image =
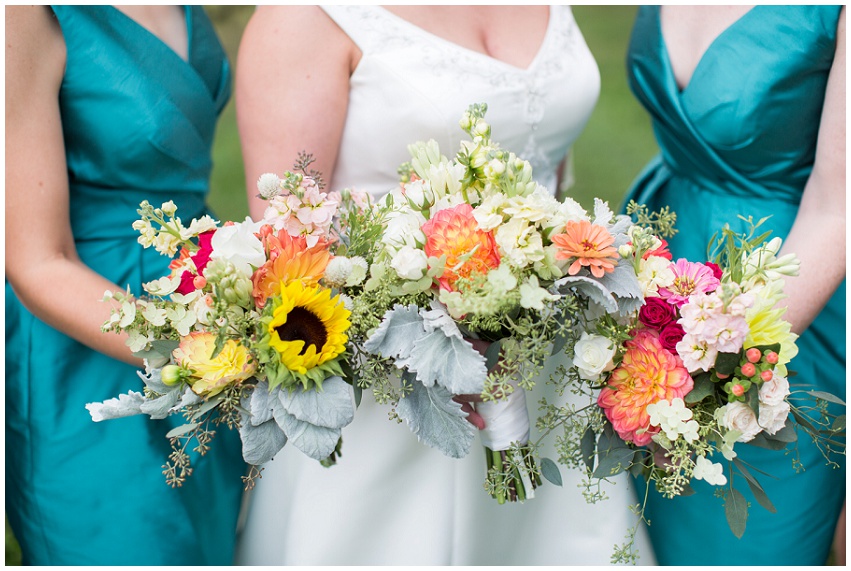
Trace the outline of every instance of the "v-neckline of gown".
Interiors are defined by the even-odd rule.
[[[191,63],[192,59],[192,34],[191,7],[187,5],[183,6],[184,18],[184,22],[187,34],[186,59],[185,59],[163,40],[149,29],[125,13],[114,6],[109,6],[115,13],[119,14],[119,17],[126,21],[139,30],[145,35],[153,40],[166,50],[172,54],[183,63],[194,69]]]
[[[548,44],[553,34],[555,23],[554,6],[549,6],[547,24],[543,38],[534,57],[525,68],[504,61],[482,52],[458,44],[431,32],[401,17],[381,6],[377,5],[376,7],[389,17],[413,30],[419,35],[476,57],[519,73],[531,73],[542,58]]]
[[[695,78],[702,69],[707,59],[711,54],[719,43],[723,41],[741,22],[747,18],[759,8],[759,5],[755,5],[746,12],[741,15],[729,25],[720,32],[710,43],[704,51],[694,68],[688,82],[684,87],[680,88],[675,76],[671,62],[667,43],[663,33],[661,22],[661,6],[656,6],[656,23],[660,40],[660,44],[664,65],[668,78],[676,90],[676,94],[681,97],[685,95],[693,83]]]

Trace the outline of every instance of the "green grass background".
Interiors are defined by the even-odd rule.
[[[618,205],[630,183],[644,165],[655,153],[657,148],[650,129],[649,119],[630,93],[626,83],[624,62],[627,44],[636,6],[574,6],[573,13],[600,68],[602,84],[599,102],[585,130],[575,144],[573,161],[575,182],[570,194],[587,208],[596,196],[608,200],[613,208]],[[241,151],[232,100],[225,110],[218,126],[213,154],[214,166],[211,183],[210,205],[221,219],[241,220],[248,213]],[[236,63],[236,53],[244,26],[253,12],[253,6],[208,6],[207,10],[214,22],[234,67]],[[6,565],[20,565],[20,551],[6,522]]]

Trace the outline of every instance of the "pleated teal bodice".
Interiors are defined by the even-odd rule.
[[[705,261],[708,241],[725,223],[742,232],[747,226],[736,216],[770,217],[763,228],[784,239],[793,224],[813,164],[826,84],[836,48],[836,32],[841,6],[757,6],[738,19],[713,42],[699,62],[688,85],[681,91],[676,84],[661,31],[658,6],[640,7],[632,34],[627,60],[630,87],[651,116],[660,153],[639,176],[627,197],[656,209],[666,205],[676,212],[679,232],[669,242],[674,258]],[[750,492],[745,494],[751,504],[745,536],[740,541],[729,531],[721,499],[714,497],[712,487],[697,481],[696,495],[669,500],[651,492],[647,513],[657,558],[660,564],[765,565],[824,564],[828,554],[834,526],[844,498],[845,484],[844,458],[839,469],[830,468],[807,436],[801,433],[796,452],[789,455],[740,444],[736,448],[740,459],[772,475],[758,477],[778,512],[773,515],[757,504]],[[844,281],[817,319],[798,340],[799,354],[789,365],[798,375],[789,379],[794,388],[806,385],[845,398],[845,285]],[[791,461],[797,453],[806,471],[796,474]],[[743,477],[737,476],[737,490],[748,490]]]
[[[142,416],[94,423],[84,405],[143,388],[136,369],[91,350],[35,318],[20,302],[6,283],[6,511],[21,546],[25,565],[174,565],[231,564],[244,469],[237,435],[225,429],[217,431],[210,454],[193,457],[194,472],[182,488],[170,489],[160,471],[171,450],[165,435],[181,418],[154,421]],[[138,245],[132,225],[140,201],[149,200],[154,206],[173,199],[184,222],[208,212],[205,204],[211,168],[211,147],[217,118],[230,96],[231,77],[228,60],[202,7],[185,8],[190,51],[186,62],[157,37],[112,6],[54,6],[53,10],[61,27],[67,51],[66,67],[59,96],[70,192],[70,221],[76,248],[83,263],[121,287],[142,294],[141,284],[167,274],[169,259]],[[48,284],[58,297],[62,295],[61,284]]]

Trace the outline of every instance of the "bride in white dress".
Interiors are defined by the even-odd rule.
[[[253,197],[259,174],[288,170],[301,149],[313,153],[332,191],[348,186],[379,196],[398,184],[397,167],[409,159],[407,144],[435,138],[445,156],[453,156],[465,134],[457,125],[468,104],[486,102],[494,140],[531,162],[538,182],[555,191],[560,164],[589,118],[599,94],[600,74],[568,6],[521,6],[290,6],[259,8],[246,29],[237,66],[236,103],[253,218],[261,217],[264,204]],[[449,458],[419,442],[407,427],[388,420],[388,407],[377,406],[367,390],[353,423],[343,431],[342,458],[328,469],[288,445],[266,467],[250,496],[246,522],[239,539],[237,565],[542,565],[607,564],[613,549],[636,520],[627,507],[634,502],[630,481],[622,476],[604,488],[610,499],[590,506],[581,495],[579,474],[562,469],[563,488],[545,483],[526,504],[499,505],[483,491],[485,460],[478,444],[461,461]],[[653,564],[651,548],[641,529],[637,541],[642,564]],[[531,415],[546,388],[542,382],[528,399]]]

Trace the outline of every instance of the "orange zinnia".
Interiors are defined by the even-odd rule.
[[[257,269],[252,276],[254,300],[258,308],[262,308],[269,297],[280,294],[281,285],[286,285],[298,279],[306,286],[314,286],[324,274],[325,269],[332,256],[329,250],[330,242],[322,238],[312,247],[308,247],[305,236],[292,237],[284,229],[275,234],[267,231],[261,230],[260,235],[267,253],[267,262]]]
[[[578,222],[572,221],[568,222],[563,233],[552,236],[552,241],[558,248],[556,259],[575,259],[568,269],[568,275],[576,275],[583,266],[588,267],[594,277],[601,278],[607,272],[612,272],[618,260],[617,250],[612,246],[614,239],[604,227],[583,220]]]

